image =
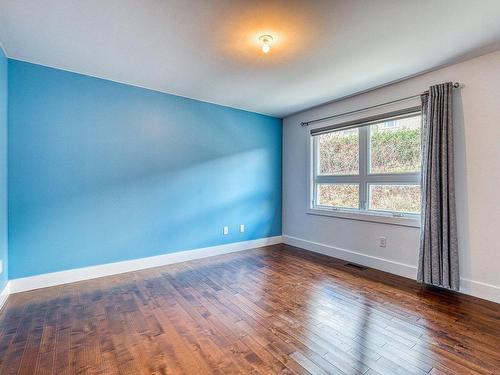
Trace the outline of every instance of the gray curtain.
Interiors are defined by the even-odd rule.
[[[417,279],[419,282],[455,290],[459,290],[459,271],[454,182],[454,168],[452,112],[452,83],[445,83],[429,87],[429,92],[422,95],[422,120],[423,124],[422,143],[422,215],[420,241],[420,248]]]

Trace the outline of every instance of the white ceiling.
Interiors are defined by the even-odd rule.
[[[492,50],[500,47],[500,0],[494,0],[307,0],[301,1],[189,0],[0,0],[0,39],[9,57],[229,106],[282,117],[297,111]],[[257,41],[259,34],[273,34],[276,40],[269,55],[262,54]]]

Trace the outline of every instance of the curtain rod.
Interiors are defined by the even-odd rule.
[[[308,126],[313,123],[319,122],[336,118],[356,113],[388,105],[404,101],[415,98],[419,97],[423,94],[421,94],[418,94],[406,97],[383,103],[363,108],[342,113],[321,118],[311,120],[302,122],[299,124],[303,127]],[[460,82],[456,82],[451,86],[456,89],[460,87]],[[425,91],[424,94],[429,92]]]

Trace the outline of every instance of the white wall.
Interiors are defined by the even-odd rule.
[[[307,170],[308,165],[307,146],[309,128],[300,127],[299,122],[365,107],[405,97],[425,91],[430,85],[450,81],[459,81],[463,88],[455,90],[454,99],[455,153],[457,206],[462,286],[461,290],[465,293],[500,302],[500,101],[500,52],[495,52],[366,93],[305,111],[284,119],[283,196],[283,233],[286,242],[292,244],[409,277],[415,278],[418,253],[419,229],[385,224],[373,223],[306,214],[308,199],[307,185],[308,181]],[[376,110],[376,112],[390,111],[398,107],[415,105],[415,100]],[[380,236],[387,236],[387,248],[380,248],[377,241]],[[372,110],[355,116],[362,117],[373,114]],[[336,122],[354,119],[344,117]]]

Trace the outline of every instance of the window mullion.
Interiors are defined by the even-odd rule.
[[[329,183],[334,184],[341,184],[360,183],[361,179],[357,176],[334,176],[320,175],[315,177],[315,183],[321,183],[325,184]]]
[[[367,185],[366,180],[368,172],[368,127],[364,126],[359,129],[359,172],[360,176],[359,195],[359,207],[361,211],[367,209]]]
[[[420,173],[408,173],[406,174],[384,174],[370,175],[366,176],[366,181],[370,183],[377,183],[410,184],[420,184]]]
[[[314,208],[317,204],[317,177],[319,169],[319,151],[320,153],[319,146],[318,137],[311,137],[311,144],[310,142],[311,148],[310,155],[312,159],[312,163],[310,165],[311,170],[310,175],[311,179],[310,183],[310,187],[312,195],[310,198],[310,205]]]

